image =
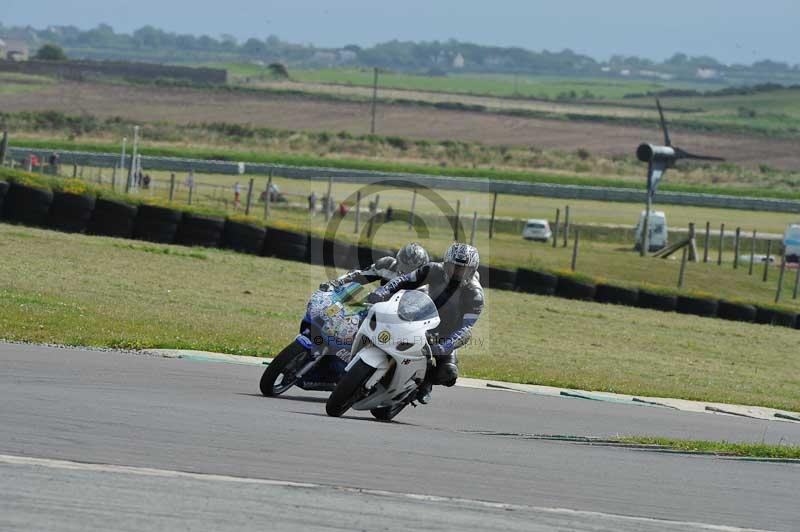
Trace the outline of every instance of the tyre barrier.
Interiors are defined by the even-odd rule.
[[[758,306],[756,309],[756,318],[755,322],[758,324],[762,324],[794,328],[797,326],[797,314],[792,312],[762,307]]]
[[[42,227],[46,225],[50,208],[53,201],[53,194],[50,190],[33,187],[16,183],[11,183],[5,196],[3,204],[3,218],[13,222],[25,225]]]
[[[96,202],[96,198],[92,196],[80,195],[62,192],[55,192],[48,217],[47,226],[53,229],[66,232],[78,233],[82,233],[86,232],[94,211]]]
[[[187,246],[195,246],[211,248],[215,248],[219,247],[225,225],[225,220],[221,218],[185,213],[179,226],[176,237],[176,243]]]
[[[670,312],[675,310],[677,306],[677,296],[659,293],[641,289],[639,293],[638,307],[643,308]]]
[[[358,246],[356,251],[357,263],[355,267],[361,269],[367,269],[379,259],[383,257],[390,256],[394,257],[397,253],[387,249],[373,248],[362,246]]]
[[[220,247],[243,253],[256,255],[260,254],[264,248],[265,237],[267,232],[265,228],[255,226],[245,223],[230,220],[226,220],[224,226]]]
[[[515,289],[517,274],[517,270],[509,270],[488,266],[479,266],[478,272],[480,277],[480,281],[483,286],[488,288],[506,290],[510,291]]]
[[[136,239],[149,241],[157,243],[174,243],[177,233],[178,227],[182,218],[182,212],[168,208],[148,205],[141,205],[138,210],[134,232],[134,236]]]
[[[678,313],[694,315],[704,317],[715,317],[717,313],[718,301],[699,297],[687,296],[682,295],[677,297],[676,306],[676,310]]]
[[[0,181],[0,215],[2,215],[3,207],[3,202],[6,194],[9,187],[8,183],[4,182],[5,181]]]
[[[334,267],[347,270],[352,269],[357,267],[356,252],[355,248],[351,245],[333,240],[323,238],[315,236],[311,236],[309,240],[309,262],[314,265]]]
[[[639,299],[639,290],[634,288],[629,288],[600,283],[597,286],[595,297],[595,301],[602,303],[630,306],[637,306]]]
[[[731,321],[748,322],[754,322],[756,318],[757,308],[752,305],[721,300],[718,305],[717,314],[719,318]]]
[[[558,276],[558,282],[556,288],[556,295],[567,299],[584,300],[594,300],[596,292],[596,285],[592,283],[565,276]]]
[[[557,276],[549,273],[525,269],[518,269],[516,273],[515,287],[521,291],[531,293],[542,295],[555,295],[559,280]]]
[[[264,256],[270,256],[295,260],[308,261],[309,239],[309,233],[296,233],[280,229],[268,228],[261,254]]]
[[[99,198],[95,203],[91,218],[88,225],[87,232],[90,234],[104,236],[123,238],[132,238],[137,217],[137,207],[124,202],[101,198]]]

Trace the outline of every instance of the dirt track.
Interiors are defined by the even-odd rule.
[[[55,110],[73,114],[88,113],[103,117],[118,116],[145,121],[245,123],[283,129],[345,131],[365,134],[369,127],[369,104],[331,102],[301,97],[213,92],[192,89],[102,85],[68,82],[34,91],[0,96],[0,111]],[[632,153],[641,141],[660,141],[658,130],[588,123],[508,117],[483,113],[439,110],[419,107],[379,105],[377,128],[379,134],[419,138],[477,141],[489,144],[529,145],[545,149],[572,150],[583,147],[593,153],[606,155]],[[672,135],[680,144],[698,152],[722,156],[732,162],[754,167],[762,163],[789,170],[800,170],[800,142],[725,135],[709,135],[675,130]]]

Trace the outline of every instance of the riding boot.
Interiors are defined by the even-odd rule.
[[[451,387],[455,384],[458,377],[457,357],[455,351],[449,354],[435,356],[436,362],[436,372],[434,382],[434,384]]]

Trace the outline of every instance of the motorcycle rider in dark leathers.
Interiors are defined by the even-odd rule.
[[[484,296],[477,269],[479,265],[479,255],[477,249],[470,245],[456,242],[449,247],[442,262],[429,262],[413,272],[395,278],[373,292],[368,297],[368,302],[375,303],[386,301],[397,291],[405,289],[414,289],[428,284],[428,293],[439,311],[440,323],[432,332],[431,352],[435,361],[435,370],[430,368],[417,396],[418,400],[424,404],[430,401],[430,391],[433,384],[453,386],[458,376],[456,349],[466,345],[472,337],[472,329],[481,314],[484,304]]]
[[[424,247],[418,243],[412,242],[402,247],[394,257],[388,256],[380,258],[366,270],[353,270],[336,279],[320,284],[320,290],[331,290],[348,283],[355,282],[364,285],[380,280],[382,285],[395,278],[413,271],[430,261],[430,257]]]

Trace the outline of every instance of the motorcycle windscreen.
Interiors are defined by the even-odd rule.
[[[404,293],[399,302],[398,311],[399,319],[410,322],[421,321],[432,319],[438,317],[438,312],[434,303],[427,295],[419,291],[411,290]]]

